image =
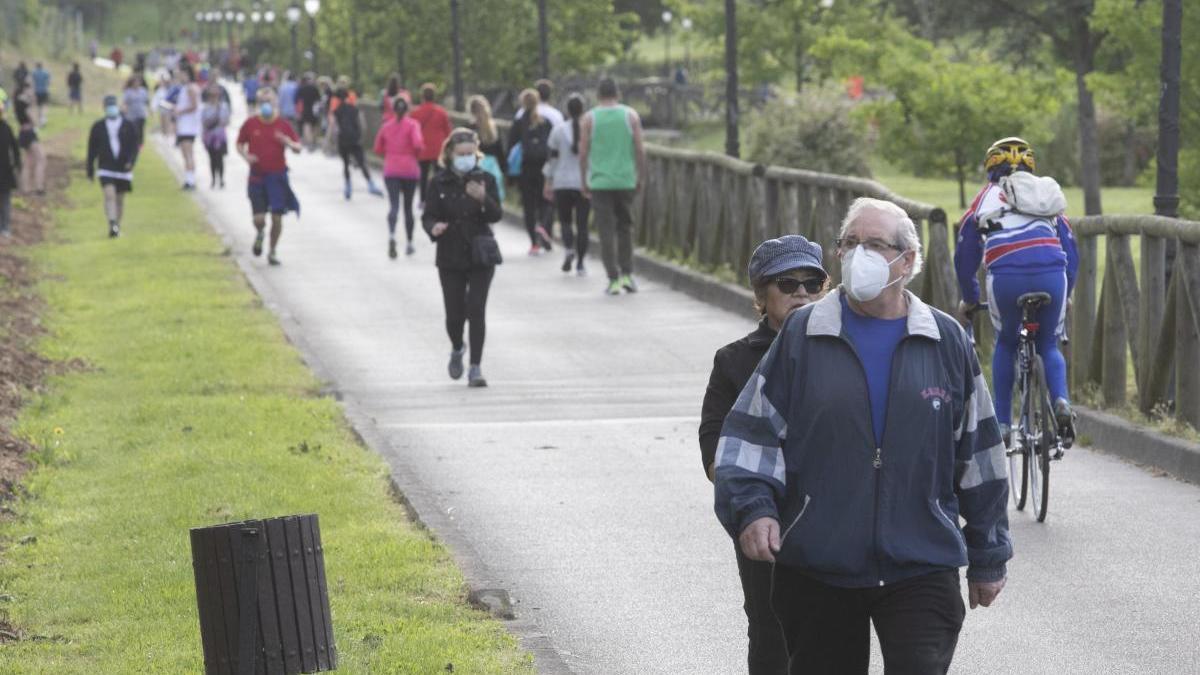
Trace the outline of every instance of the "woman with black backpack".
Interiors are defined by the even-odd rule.
[[[552,223],[553,207],[543,196],[544,182],[543,167],[549,157],[548,142],[552,126],[538,111],[540,96],[535,89],[526,89],[521,94],[520,99],[524,114],[511,125],[508,145],[511,149],[520,144],[520,155],[518,185],[521,195],[525,225],[531,241],[529,255],[535,256],[552,248],[548,227]],[[510,161],[510,170],[515,169]]]
[[[349,90],[347,82],[342,81],[330,100],[331,116],[334,127],[331,132],[337,139],[339,153],[343,162],[344,188],[344,198],[350,201],[352,194],[351,171],[351,160],[356,162],[368,184],[369,193],[380,197],[384,193],[374,182],[366,164],[362,144],[362,131],[363,125],[360,112],[357,106],[357,97]]]
[[[486,302],[496,266],[502,262],[499,249],[490,227],[503,216],[496,179],[478,166],[482,155],[477,134],[470,129],[458,128],[451,132],[443,147],[439,161],[440,170],[429,182],[422,220],[423,227],[437,246],[436,257],[446,313],[446,328],[452,347],[448,370],[451,379],[461,379],[466,348],[463,341],[464,326],[469,321],[470,365],[467,384],[471,387],[487,387],[480,368],[485,333]]]

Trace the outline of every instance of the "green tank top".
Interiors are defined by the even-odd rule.
[[[591,112],[593,120],[588,159],[588,185],[591,190],[634,190],[637,184],[637,168],[634,149],[633,135],[629,121],[630,110],[626,105],[596,107]]]

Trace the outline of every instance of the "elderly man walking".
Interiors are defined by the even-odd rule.
[[[949,669],[965,613],[957,568],[966,565],[971,608],[990,605],[1003,588],[1012,551],[1006,517],[1007,483],[1005,453],[986,384],[965,332],[953,318],[928,306],[904,287],[922,268],[920,243],[913,223],[899,206],[863,197],[851,205],[837,243],[844,284],[821,300],[792,313],[726,419],[717,451],[715,513],[749,559],[775,562],[771,603],[784,631],[791,673],[867,673],[870,653],[870,623],[875,624],[887,673],[945,673]]]

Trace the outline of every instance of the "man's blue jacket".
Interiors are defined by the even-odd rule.
[[[883,442],[876,445],[866,376],[855,349],[842,330],[840,289],[791,314],[725,420],[716,454],[715,513],[728,532],[735,537],[756,518],[771,517],[781,522],[781,549],[775,559],[822,582],[843,587],[867,587],[888,584],[925,573],[968,565],[969,581],[994,581],[1003,578],[1012,552],[1006,514],[1008,491],[1006,454],[987,388],[976,355],[959,323],[906,291],[909,305],[906,334],[894,352]]]

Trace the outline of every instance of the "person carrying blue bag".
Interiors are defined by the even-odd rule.
[[[1018,298],[1027,293],[1047,292],[1052,300],[1038,310],[1037,319],[1042,327],[1037,339],[1037,351],[1042,359],[1056,418],[1065,445],[1069,448],[1075,437],[1074,416],[1068,396],[1066,364],[1058,345],[1064,329],[1067,304],[1077,276],[1078,254],[1072,230],[1064,214],[1066,198],[1053,178],[1035,176],[1035,154],[1027,142],[1015,136],[993,142],[984,159],[989,179],[961,220],[954,261],[962,297],[958,318],[966,324],[971,310],[980,302],[980,287],[975,275],[981,262],[985,265],[990,315],[997,337],[993,360],[993,386],[996,414],[1006,445],[1011,444],[1012,396],[1021,314]]]

